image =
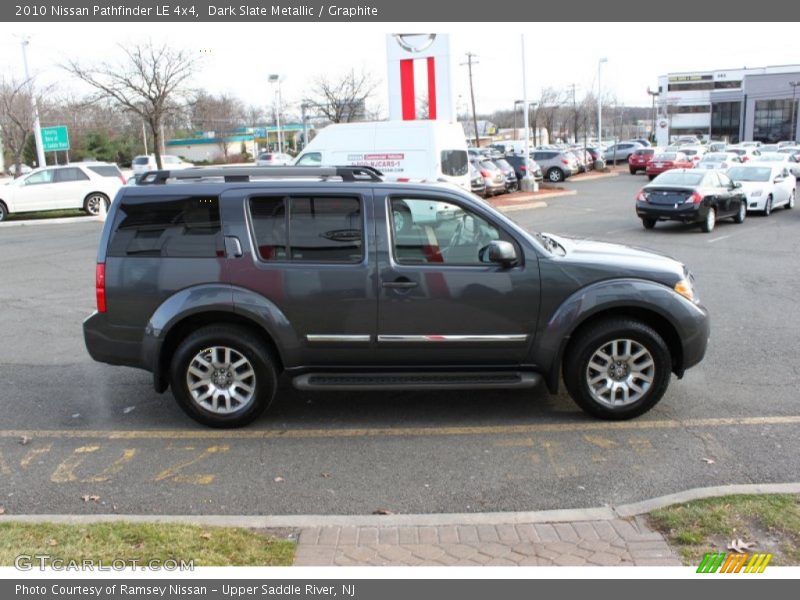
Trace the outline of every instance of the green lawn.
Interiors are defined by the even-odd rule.
[[[697,565],[705,552],[728,552],[727,544],[740,538],[743,542],[756,543],[749,552],[774,553],[771,564],[800,565],[800,497],[792,494],[773,494],[769,495],[742,495],[705,499],[677,505],[654,511],[649,515],[652,525],[665,534],[670,542],[679,549],[686,564]]]
[[[87,525],[25,524],[10,522],[0,524],[0,565],[11,566],[18,555],[45,555],[66,561],[87,559],[102,560],[109,564],[115,559],[138,560],[140,565],[150,560],[194,561],[194,566],[284,566],[292,564],[295,548],[294,542],[269,536],[249,529],[222,527],[207,527],[177,524],[136,524],[120,522]]]
[[[80,209],[62,209],[64,210],[41,211],[36,212],[14,213],[7,216],[5,221],[11,221],[34,220],[67,217],[88,217],[87,213]]]

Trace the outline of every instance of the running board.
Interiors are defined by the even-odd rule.
[[[478,389],[529,388],[537,386],[542,380],[541,374],[530,372],[473,372],[395,373],[308,373],[292,379],[294,387],[301,390],[424,390],[437,389]]]

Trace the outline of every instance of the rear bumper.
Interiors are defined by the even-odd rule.
[[[708,211],[708,207],[693,204],[685,205],[679,204],[677,208],[672,205],[656,205],[651,203],[637,202],[636,207],[636,213],[639,218],[646,218],[660,220],[674,220],[688,223],[699,222],[704,220]]]
[[[83,321],[84,341],[89,354],[96,361],[114,365],[128,366],[150,370],[150,366],[142,363],[142,341],[141,332],[138,328],[116,327],[108,324],[106,314],[95,312]]]

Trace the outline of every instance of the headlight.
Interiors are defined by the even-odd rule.
[[[754,197],[758,197],[762,195],[762,190],[755,190],[751,192],[751,196]]]
[[[676,283],[673,289],[677,293],[681,295],[693,303],[697,303],[698,299],[694,291],[692,283],[687,279],[682,279]]]

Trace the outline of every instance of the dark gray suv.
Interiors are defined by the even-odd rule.
[[[662,398],[673,372],[679,377],[703,358],[709,334],[708,314],[695,295],[692,277],[683,265],[667,257],[618,245],[529,233],[476,197],[449,184],[386,183],[372,168],[256,167],[151,172],[121,190],[112,205],[101,238],[96,269],[97,311],[84,322],[85,342],[94,360],[146,369],[152,373],[157,392],[170,388],[181,407],[196,420],[214,427],[238,427],[255,419],[271,402],[281,373],[303,390],[336,390],[529,388],[543,381],[555,393],[562,375],[569,393],[584,410],[599,418],[626,419],[645,413]]]

